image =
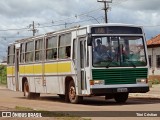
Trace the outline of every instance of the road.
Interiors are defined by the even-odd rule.
[[[24,98],[22,92],[17,92],[13,91],[3,88],[4,89],[0,89],[0,110],[14,109],[16,106],[27,107],[31,108],[35,110],[57,111],[160,111],[160,98],[140,98],[130,97],[126,103],[124,104],[118,104],[113,100],[104,100],[104,98],[103,97],[85,98],[82,104],[72,104],[66,103],[57,96],[52,94],[41,94],[41,95],[40,99],[36,100],[29,100]],[[158,119],[157,120],[160,118],[154,118],[148,117],[143,119],[147,120],[151,120],[154,119],[154,120]],[[110,120],[115,120],[118,118],[110,118]],[[130,119],[136,120],[135,116]],[[107,118],[100,118],[105,120]],[[97,118],[91,118],[94,119],[99,119]]]

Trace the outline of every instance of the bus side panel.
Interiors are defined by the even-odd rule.
[[[58,73],[59,87],[59,94],[65,94],[65,81],[66,77],[72,77],[71,62],[72,61],[62,61],[58,63]]]
[[[34,64],[34,74],[35,88],[35,92],[38,93],[46,93],[46,88],[45,90],[46,86],[45,88],[45,82],[44,84],[45,80],[44,82],[43,71],[42,64],[41,63],[39,64]]]
[[[29,84],[30,92],[36,92],[35,85],[34,77],[27,77],[28,82]]]
[[[56,95],[59,91],[59,85],[57,73],[57,62],[52,62],[54,63],[45,63],[45,68],[44,66],[45,71],[46,81],[46,86],[47,88],[46,87],[47,91],[45,92],[50,93],[56,93]]]
[[[47,93],[53,93],[58,94],[59,92],[59,84],[58,77],[56,76],[49,76],[47,77],[46,78],[46,83],[47,89]]]
[[[11,76],[13,77],[9,76],[7,78],[7,85],[8,89],[16,91],[15,86],[15,77]]]
[[[7,85],[8,89],[16,91],[15,77],[15,70],[14,66],[8,66],[7,69]]]
[[[35,92],[35,87],[34,74],[34,68],[33,64],[28,64],[30,65],[25,65],[24,68],[25,72],[25,76],[26,76],[29,84],[30,92]]]
[[[24,65],[19,65],[19,90],[22,91],[23,91],[22,88],[22,80],[24,76],[25,78],[25,69]]]
[[[19,77],[19,91],[23,91],[22,88],[22,77]]]

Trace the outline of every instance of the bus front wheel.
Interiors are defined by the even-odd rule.
[[[69,100],[71,103],[76,104],[82,102],[83,98],[82,96],[77,96],[76,94],[76,90],[75,85],[73,81],[72,80],[69,84],[68,94]]]
[[[128,97],[128,93],[118,93],[114,95],[114,98],[117,103],[125,103],[127,101]]]

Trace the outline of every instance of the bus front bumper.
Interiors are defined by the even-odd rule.
[[[141,86],[137,87],[139,86],[135,87],[129,87],[126,86],[122,87],[118,87],[110,88],[112,87],[106,88],[91,88],[90,91],[91,89],[91,94],[94,95],[100,95],[111,94],[124,92],[133,93],[145,93],[149,91],[149,86]]]

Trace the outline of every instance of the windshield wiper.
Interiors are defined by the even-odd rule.
[[[110,64],[115,60],[116,56],[116,54],[112,60],[111,58],[111,60],[106,67],[107,68],[109,68]]]
[[[132,61],[128,61],[130,64],[131,62],[131,64],[135,69],[136,67],[136,66]]]
[[[117,56],[116,54],[112,60],[111,58],[111,60],[106,67],[107,68],[109,68],[111,63],[112,63],[119,54],[117,54]],[[136,68],[136,65],[132,62],[134,61],[126,61],[132,64],[131,65],[135,68]],[[125,56],[128,58],[129,58],[127,55]]]
[[[113,59],[111,59],[111,60],[106,67],[107,68],[109,68],[110,64],[114,61],[116,57],[120,55],[119,49],[120,45],[120,43],[117,48],[118,48],[118,50]]]

